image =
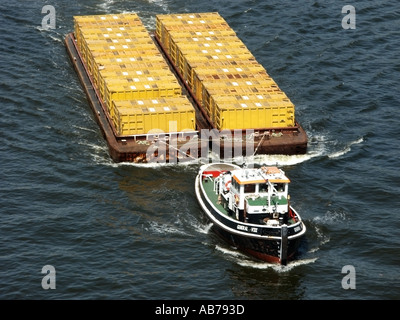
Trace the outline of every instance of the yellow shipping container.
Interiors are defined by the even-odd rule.
[[[156,48],[154,43],[150,40],[148,41],[150,42],[142,43],[134,43],[118,44],[114,43],[108,44],[93,44],[90,48],[90,52],[106,52],[110,53],[127,51],[136,50],[152,50]]]
[[[161,34],[156,31],[156,35],[160,42],[163,43],[168,44],[169,42],[169,32],[175,32],[184,30],[189,32],[208,31],[216,31],[218,30],[233,31],[226,23],[222,23],[218,24],[214,23],[215,24],[198,25],[200,24],[187,24],[171,25],[166,27],[162,27]]]
[[[187,51],[183,56],[187,62],[191,64],[196,63],[215,61],[229,61],[232,63],[236,63],[238,64],[242,62],[257,62],[256,58],[248,50],[235,53],[234,49],[228,52],[220,53],[222,52],[210,52],[207,50],[196,50],[192,51]]]
[[[294,106],[289,99],[285,100],[275,100],[264,95],[240,96],[226,95],[228,96],[214,96],[211,98],[212,104],[212,118],[218,129],[238,129],[261,128],[267,128],[290,127],[294,125]]]
[[[205,51],[210,52],[221,53],[226,48],[225,52],[230,52],[232,47],[236,50],[240,49],[243,53],[250,52],[241,40],[235,40],[237,41],[215,42],[207,42],[199,43],[195,42],[191,43],[179,43],[179,46],[173,47],[177,50],[171,50],[170,55],[171,59],[177,67],[179,65],[179,61],[183,61],[188,55],[191,51],[196,50],[205,52]]]
[[[200,36],[174,37],[170,36],[168,50],[167,52],[173,56],[176,54],[177,48],[183,45],[197,44],[200,45],[204,44],[205,46],[209,44],[211,46],[215,46],[214,43],[234,43],[234,46],[238,47],[239,46],[244,46],[244,44],[235,34],[231,36],[220,37],[216,36]]]
[[[86,29],[101,28],[105,27],[110,28],[120,28],[121,32],[125,28],[129,26],[135,27],[140,27],[144,28],[143,24],[137,14],[130,13],[128,14],[99,15],[79,16],[74,16],[74,33],[76,38],[80,43],[80,36]]]
[[[144,66],[141,68],[138,67],[134,68],[127,68],[123,69],[118,67],[112,68],[109,67],[107,70],[100,70],[99,72],[100,78],[99,76],[99,81],[104,80],[109,78],[114,79],[131,79],[136,77],[145,76],[145,77],[150,76],[163,76],[172,74],[168,66],[159,65],[152,68]]]
[[[176,21],[183,20],[191,20],[198,19],[196,20],[205,19],[211,19],[216,20],[225,21],[221,15],[217,12],[202,12],[198,13],[186,13],[166,14],[162,14],[156,15],[156,23],[176,23]]]
[[[180,38],[193,37],[216,37],[221,38],[228,37],[237,36],[236,32],[234,30],[230,29],[228,30],[225,29],[221,30],[212,30],[186,31],[187,30],[170,31],[168,32],[170,37],[176,39]]]
[[[243,57],[248,58],[254,57],[248,49],[244,46],[228,48],[223,48],[218,46],[208,47],[196,45],[192,47],[178,48],[177,54],[175,54],[173,58],[170,54],[170,56],[176,66],[181,68],[188,62],[201,60],[203,58],[211,59],[217,56],[224,60],[224,56],[228,59],[234,55],[239,55]]]
[[[189,86],[192,90],[196,98],[200,101],[202,100],[203,90],[203,82],[209,80],[228,79],[226,80],[232,79],[230,80],[241,78],[252,78],[256,77],[260,78],[264,78],[269,77],[265,70],[260,64],[259,66],[250,67],[246,67],[248,66],[232,68],[233,67],[225,68],[216,68],[208,69],[196,68],[192,74],[193,76],[186,79]]]
[[[98,51],[90,53],[90,59],[91,65],[89,66],[91,70],[97,62],[103,59],[125,59],[123,60],[129,59],[130,61],[134,61],[151,62],[159,59],[163,59],[161,54],[155,46],[154,48],[145,50],[138,50],[140,49],[135,50],[115,51]]]
[[[147,34],[143,33],[136,33],[134,34],[122,35],[118,36],[117,34],[97,34],[83,35],[83,41],[87,43],[82,44],[89,47],[98,45],[98,44],[102,45],[117,44],[128,44],[132,43],[135,44],[150,43],[154,42],[149,38]]]
[[[165,60],[157,60],[155,61],[130,61],[126,63],[121,63],[119,62],[115,63],[111,63],[111,62],[104,65],[103,66],[102,70],[106,72],[111,71],[120,71],[120,70],[124,71],[147,70],[159,70],[157,69],[164,70],[170,70],[168,65]]]
[[[140,56],[136,55],[135,57],[134,55],[116,56],[114,55],[106,57],[100,57],[95,60],[96,65],[102,65],[106,66],[106,65],[129,64],[134,64],[138,63],[143,64],[156,64],[163,63],[163,64],[168,66],[168,65],[161,55],[162,54],[156,55],[158,54],[150,55],[144,55],[144,54]]]
[[[193,77],[193,68],[195,67],[201,67],[202,62],[203,63],[223,61],[224,63],[228,63],[233,65],[236,64],[258,64],[257,60],[251,60],[243,59],[245,60],[221,59],[216,59],[218,55],[212,54],[208,55],[208,54],[199,55],[194,57],[195,52],[189,51],[187,52],[179,54],[179,58],[176,65],[181,71],[185,78],[189,77]],[[207,62],[202,60],[206,57],[207,57]],[[249,59],[250,57],[252,56],[248,55]],[[197,66],[195,64],[200,64]],[[246,55],[245,54],[240,56]]]
[[[120,56],[129,51],[135,51],[154,52],[155,47],[154,42],[153,44],[137,45],[122,45],[100,46],[93,48],[89,51],[85,60],[86,64],[89,65],[94,66],[94,59],[103,56],[109,56],[111,55]]]
[[[124,33],[132,34],[139,33],[137,34],[147,33],[148,37],[150,35],[149,34],[146,28],[142,25],[125,25],[121,26],[109,25],[87,25],[87,26],[79,28],[78,31],[80,35],[84,35],[85,36],[98,33],[105,34],[117,34],[119,33],[124,34]]]
[[[148,41],[150,38],[148,33],[146,30],[136,31],[132,30],[128,31],[113,32],[108,31],[102,32],[98,30],[92,29],[91,28],[90,32],[86,32],[81,35],[82,39],[89,40],[103,40],[108,42],[116,40],[127,39],[132,42],[139,42],[144,40]]]
[[[129,50],[111,51],[99,51],[93,52],[91,53],[93,60],[101,59],[106,58],[112,58],[123,57],[136,58],[136,60],[147,60],[147,58],[151,59],[155,56],[159,56],[158,57],[162,56],[160,52],[156,47],[151,47],[153,48],[133,49]]]
[[[166,28],[178,30],[182,30],[184,26],[186,30],[192,29],[194,31],[199,31],[200,28],[204,30],[204,29],[213,25],[217,30],[224,29],[230,29],[229,25],[226,22],[217,12],[206,13],[182,14],[172,14],[156,15],[156,34],[159,39],[163,39],[167,32]],[[214,23],[210,23],[211,20]]]
[[[181,73],[185,81],[192,84],[194,80],[197,73],[201,73],[202,70],[218,69],[223,70],[224,73],[235,73],[239,70],[241,72],[246,68],[255,68],[267,72],[257,61],[253,60],[234,61],[232,60],[213,60],[204,62],[202,61],[188,62],[184,65],[183,70]],[[215,75],[215,72],[210,73]]]
[[[281,107],[276,105],[269,108],[256,106],[252,103],[243,104],[237,103],[233,104],[230,102],[220,102],[217,106],[213,120],[216,126],[219,130],[230,129],[256,129],[273,128],[290,127],[294,125],[293,109],[289,108],[286,106]]]
[[[103,99],[105,99],[105,94],[108,82],[118,82],[122,84],[127,84],[132,85],[135,81],[136,78],[141,77],[164,77],[173,75],[170,70],[150,69],[145,70],[125,71],[119,71],[103,72],[99,73],[100,75],[95,83],[96,87],[97,87],[101,94]],[[180,89],[181,87],[174,76],[174,82],[169,76],[167,80],[175,85],[178,83]],[[145,85],[153,86],[153,83],[149,79],[149,83]]]
[[[159,14],[156,18],[156,33],[159,28],[161,33],[170,31],[173,27],[179,26],[183,28],[186,26],[195,26],[199,29],[209,29],[209,26],[213,26],[217,30],[229,28],[230,29],[229,25],[226,22],[220,15],[204,17],[204,16],[200,18],[192,16],[176,15],[174,18],[174,15],[171,15],[165,19],[162,20]]]
[[[239,46],[241,47],[224,48],[217,46],[210,47],[200,46],[195,46],[191,47],[185,48],[185,51],[180,53],[184,56],[189,60],[189,58],[196,60],[198,57],[202,56],[225,55],[249,55],[253,56],[251,52],[249,51],[247,47]]]
[[[112,33],[116,34],[121,33],[127,33],[131,34],[136,33],[145,35],[143,34],[148,31],[142,26],[132,27],[115,27],[117,26],[110,27],[106,26],[90,25],[92,26],[87,26],[87,28],[81,28],[74,32],[75,37],[77,40],[79,46],[81,45],[83,37],[87,36],[91,36],[92,34],[96,32],[104,34],[104,35]]]
[[[89,51],[93,52],[97,50],[108,50],[112,51],[119,50],[139,49],[146,48],[150,48],[155,46],[154,42],[150,39],[145,40],[140,42],[134,42],[129,39],[115,40],[107,39],[109,40],[98,40],[84,39],[83,46],[83,50],[86,51],[88,56]]]
[[[123,20],[136,21],[141,22],[139,16],[135,13],[121,13],[119,14],[104,14],[90,15],[74,16],[74,21],[78,22],[91,21],[112,21]]]
[[[250,52],[246,46],[239,38],[235,40],[228,39],[227,41],[215,41],[203,42],[179,43],[179,50],[185,55],[186,52],[192,50],[214,50],[214,52],[222,52],[223,49],[227,49],[227,52],[232,52],[232,47],[236,50],[240,49],[244,52]]]
[[[170,72],[169,67],[165,61],[145,62],[139,61],[137,62],[132,62],[125,64],[110,64],[101,65],[94,62],[94,67],[92,73],[94,77],[95,83],[98,84],[103,79],[107,77],[112,77],[117,76],[122,78],[126,77],[142,75],[151,75],[153,72],[155,76],[160,73],[164,74]]]
[[[77,43],[79,48],[85,48],[85,40],[102,40],[106,41],[105,45],[106,44],[124,39],[129,39],[130,42],[139,42],[148,41],[150,38],[147,30],[140,30],[118,31],[114,32],[105,30],[101,31],[97,29],[89,29],[89,32],[81,33],[79,37],[77,37]],[[100,29],[106,29],[105,27]],[[107,28],[110,29],[112,28]]]
[[[168,73],[163,75],[151,75],[143,76],[143,75],[124,78],[107,78],[103,79],[103,83],[99,89],[100,94],[103,100],[107,99],[106,98],[106,88],[108,87],[123,86],[127,86],[131,87],[138,83],[142,85],[146,85],[151,86],[158,83],[176,83],[176,77],[172,74]]]
[[[161,55],[154,55],[152,56],[145,56],[139,57],[127,56],[119,57],[99,58],[93,61],[94,63],[91,71],[94,70],[98,72],[98,70],[107,70],[107,68],[111,68],[114,70],[116,65],[135,66],[137,65],[139,68],[143,68],[143,66],[155,66],[162,65],[163,67],[168,65]],[[143,60],[144,57],[147,60]]]
[[[259,87],[230,88],[226,88],[222,89],[222,88],[207,89],[205,84],[204,86],[203,93],[203,102],[206,103],[211,96],[218,95],[224,95],[228,94],[235,95],[255,95],[253,94],[263,95],[264,97],[269,96],[271,97],[271,100],[282,101],[286,101],[284,100],[289,98],[277,87]]]
[[[220,39],[228,37],[232,37],[236,36],[236,32],[230,29],[226,30],[215,30],[187,31],[182,30],[174,31],[169,31],[166,35],[162,41],[162,44],[167,53],[171,53],[170,52],[171,39],[175,39],[176,43],[180,38],[193,37],[191,38],[202,37],[216,37]]]
[[[133,108],[138,107],[142,108],[143,107],[148,107],[146,108],[152,107],[167,106],[171,107],[176,106],[190,106],[194,111],[194,108],[187,96],[183,95],[177,95],[179,96],[163,97],[148,99],[143,99],[125,100],[116,102],[115,105],[126,107],[131,107]]]
[[[271,79],[270,81],[266,80],[260,80],[260,81],[252,79],[253,80],[249,80],[223,81],[219,80],[213,81],[208,81],[203,83],[202,101],[202,105],[206,108],[208,112],[212,113],[212,104],[211,99],[213,96],[238,95],[254,95],[256,94],[261,95],[273,93],[281,93],[281,91],[275,82]],[[281,99],[287,98],[284,94]],[[279,97],[276,94],[275,98]]]
[[[119,25],[123,26],[130,25],[143,25],[139,17],[136,13],[126,13],[124,14],[118,14],[94,15],[78,16],[74,16],[74,27],[80,28],[88,24],[105,25]]]
[[[130,101],[115,101],[114,104],[115,111],[114,124],[118,135],[123,136],[164,133],[186,131],[191,131],[195,130],[195,112],[192,106],[183,99],[179,105],[171,105],[167,103],[163,105],[156,105],[149,101],[147,103],[144,99],[142,102],[144,103],[142,107],[132,106]]]
[[[203,94],[207,94],[205,91],[208,91],[208,96],[220,91],[225,90],[231,94],[235,94],[242,90],[249,92],[257,93],[261,91],[264,92],[276,91],[280,91],[280,90],[276,82],[270,77],[262,77],[264,78],[245,79],[223,80],[216,80],[203,82]]]
[[[274,105],[281,104],[287,106],[294,107],[290,100],[286,95],[286,94],[281,91],[274,91],[276,92],[265,94],[235,94],[223,95],[221,94],[217,95],[213,95],[210,100],[211,100],[211,104],[214,104],[214,111],[215,109],[215,105],[222,101],[227,102],[235,103],[237,102],[245,104],[250,103],[255,103],[259,107],[270,107]]]
[[[223,99],[227,101],[236,102],[238,96],[247,96],[247,99],[257,100],[255,98],[261,99],[265,99],[271,101],[276,100],[289,101],[285,94],[281,96],[281,92],[278,87],[271,84],[268,89],[262,86],[258,89],[254,86],[246,88],[241,89],[241,87],[231,86],[229,81],[209,81],[203,83],[203,90],[201,104],[206,109],[209,116],[212,117],[214,112],[214,108],[213,97]],[[282,99],[286,96],[287,100]],[[271,97],[270,94],[274,94]]]
[[[207,50],[196,50],[192,51],[188,51],[184,54],[180,54],[177,64],[178,69],[185,79],[193,76],[192,71],[193,68],[210,63],[210,62],[215,63],[219,62],[221,65],[232,64],[258,64],[255,58],[250,52],[244,51],[240,54],[215,53],[211,53]]]
[[[244,80],[240,79],[232,81],[220,80],[211,81],[203,82],[202,100],[205,107],[210,103],[209,100],[213,95],[218,95],[255,94],[262,94],[281,91],[276,83],[273,79],[269,77],[269,78],[252,79],[248,79]]]
[[[112,83],[105,85],[105,94],[104,99],[109,109],[113,101],[136,99],[149,99],[163,97],[177,96],[182,95],[182,90],[178,82],[174,81],[175,82],[164,82],[143,83],[137,82],[131,85]]]

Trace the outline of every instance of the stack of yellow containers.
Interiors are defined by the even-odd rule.
[[[150,133],[171,132],[190,130],[195,130],[195,110],[186,96],[182,95],[182,88],[139,18],[136,14],[127,14],[78,16],[74,16],[74,31],[78,48],[92,78],[93,82],[106,106],[116,132],[118,136],[141,135]]]
[[[256,60],[246,46],[218,13],[212,12],[208,13],[170,14],[156,16],[156,36],[171,59],[184,80],[188,85],[196,99],[207,112],[214,124],[219,130],[228,129],[254,129],[286,127],[294,127],[294,105],[261,65]]]

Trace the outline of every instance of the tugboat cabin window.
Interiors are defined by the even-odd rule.
[[[263,183],[259,185],[259,193],[267,193],[268,191],[268,185],[265,183]]]
[[[236,180],[234,179],[232,179],[232,188],[238,192],[239,192],[240,188],[240,186]]]
[[[244,187],[244,193],[255,193],[256,191],[256,184],[245,184]]]
[[[283,183],[278,183],[274,184],[275,188],[278,192],[284,192],[285,190],[285,184]]]

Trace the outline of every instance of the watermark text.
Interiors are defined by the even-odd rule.
[[[42,288],[46,290],[51,289],[56,289],[56,273],[55,268],[51,265],[47,265],[43,266],[41,273],[46,274],[42,279],[42,283],[41,281]]]
[[[345,14],[347,15],[343,17],[342,22],[342,28],[345,29],[356,29],[356,11],[354,6],[350,5],[346,5],[342,7],[342,13]]]
[[[146,161],[149,163],[162,163],[167,162],[172,163],[179,160],[179,162],[197,160],[200,156],[202,160],[218,162],[222,160],[229,162],[238,157],[249,157],[254,155],[255,149],[255,137],[254,130],[249,129],[245,130],[230,130],[202,129],[199,133],[191,131],[186,132],[184,131],[177,133],[155,133],[149,132],[148,137],[148,141],[152,143],[147,150],[146,155]]]
[[[46,14],[42,19],[42,28],[46,30],[53,29],[57,28],[56,27],[56,11],[53,5],[46,5],[42,7],[42,14]]]
[[[346,274],[343,278],[341,284],[342,284],[342,288],[346,290],[351,289],[356,289],[356,274],[355,267],[351,265],[344,265],[342,269],[342,274]]]

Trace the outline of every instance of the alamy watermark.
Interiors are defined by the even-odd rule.
[[[346,290],[351,289],[356,289],[356,274],[355,267],[351,265],[344,265],[342,269],[342,274],[346,274],[343,278],[341,284],[342,284],[342,288]]]
[[[249,157],[254,155],[256,150],[254,145],[263,141],[263,137],[259,137],[258,141],[255,143],[256,136],[253,129],[240,130],[242,129],[232,130],[203,129],[198,133],[193,131],[189,132],[173,133],[148,134],[147,141],[151,144],[147,150],[146,155],[146,161],[149,163],[164,163],[168,161],[170,163],[177,162],[179,157],[183,161],[197,160],[199,157],[203,160],[222,161],[228,162],[239,157]],[[180,141],[184,141],[186,143],[178,143]],[[266,133],[261,134],[266,136]]]
[[[42,28],[46,30],[53,29],[57,28],[56,27],[56,11],[53,5],[46,5],[42,7],[42,14],[46,14],[42,19]]]
[[[42,279],[42,283],[41,281],[42,288],[46,290],[51,289],[56,289],[56,272],[55,268],[51,265],[47,265],[43,266],[41,273],[46,274]]]
[[[342,28],[345,29],[356,29],[356,11],[354,6],[350,5],[346,5],[342,7],[342,13],[345,14],[347,15],[343,17],[342,22]]]

